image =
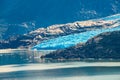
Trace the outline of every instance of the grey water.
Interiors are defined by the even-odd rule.
[[[8,50],[0,52],[0,80],[120,80],[120,61],[118,60],[74,60],[66,61],[68,60],[60,61],[48,60],[40,59],[40,56],[46,54],[50,52],[51,51],[36,51],[18,50]]]

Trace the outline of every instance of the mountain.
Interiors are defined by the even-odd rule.
[[[118,0],[103,0],[105,1],[99,0],[91,0],[93,1],[87,0],[74,0],[76,1],[70,0],[33,0],[9,0],[11,1],[5,0],[0,0],[0,29],[5,32],[4,33],[0,33],[1,39],[4,39],[21,34],[29,33],[29,32],[34,30],[35,29],[42,27],[46,27],[55,24],[60,24],[71,23],[77,21],[89,20],[90,19],[99,18],[112,15],[115,14],[120,13],[120,1]],[[35,25],[36,26],[32,25],[34,28],[28,27],[29,28],[22,27],[21,29],[21,25],[24,23],[30,23],[30,25],[32,21]],[[19,31],[17,32],[14,30],[18,30],[16,29],[19,28]],[[13,35],[11,32],[11,31],[15,33]],[[6,26],[6,29],[2,27]],[[30,28],[32,29],[29,29]],[[8,29],[10,30],[7,30]]]
[[[120,30],[120,23],[119,18],[120,20],[120,15],[118,14],[110,16],[103,18],[97,19],[86,21],[84,21],[72,23],[70,25],[70,22],[68,26],[67,23],[64,28],[68,28],[66,31],[62,31],[64,30],[66,30],[62,28],[63,30],[59,29],[59,27],[58,26],[54,26],[57,27],[55,31],[57,31],[57,32],[59,31],[65,34],[70,32],[71,34],[64,36],[60,36],[56,38],[43,41],[39,44],[33,47],[32,49],[35,50],[47,50],[45,49],[53,50],[62,49],[70,47],[75,45],[81,42],[82,43],[86,42],[86,41],[92,37],[93,37],[99,34],[104,32],[115,31]],[[53,32],[54,32],[54,30],[49,30]],[[54,33],[52,34],[56,34],[58,33]]]
[[[33,30],[35,29],[35,23],[33,22],[23,22],[25,23],[17,24],[0,24],[0,40],[4,40],[14,36],[21,35],[28,33]]]
[[[76,1],[70,0],[58,0],[60,1],[52,0],[35,0],[37,1],[29,0],[10,0],[12,1],[5,0],[1,0],[0,3],[0,19],[3,20],[7,21],[9,23],[20,23],[32,21],[38,21],[41,26],[48,26],[54,24],[59,24],[71,22],[83,20],[87,20],[90,19],[103,17],[118,13],[120,12],[120,4],[119,0],[103,0],[105,1],[97,0],[92,1],[86,0],[74,0]]]
[[[30,33],[22,35],[14,36],[8,39],[9,40],[0,41],[0,48],[4,49],[5,48],[30,48],[37,49],[41,48],[41,47],[42,46],[36,46],[34,45],[40,44],[38,43],[42,43],[40,45],[43,43],[43,46],[42,47],[44,46],[46,45],[47,46],[51,45],[51,41],[53,41],[54,44],[57,44],[59,46],[59,42],[61,44],[64,40],[64,42],[68,41],[66,40],[71,41],[73,40],[73,42],[69,42],[64,44],[62,48],[65,48],[64,45],[67,47],[68,47],[72,46],[80,42],[81,42],[81,38],[76,38],[79,37],[81,34],[81,37],[83,37],[85,42],[88,38],[89,38],[98,34],[102,32],[110,31],[119,30],[120,20],[120,14],[116,14],[116,15],[109,16],[104,18],[88,20],[89,21],[79,21],[72,23],[63,24],[57,25],[53,25],[46,28],[40,28],[34,31],[31,31]],[[44,44],[44,40],[45,42],[49,42],[50,40],[50,43],[45,43],[45,45]],[[70,46],[69,45],[69,43],[74,43],[75,41],[75,44],[70,44]],[[72,40],[67,40],[70,39],[71,37],[71,39]],[[58,42],[54,42],[56,41],[60,41]],[[46,48],[48,47],[44,48],[44,49],[48,49]],[[82,36],[85,35],[87,36]],[[33,46],[35,46],[34,48]],[[53,48],[55,48],[54,46]],[[57,47],[59,48],[61,47],[59,47]],[[87,35],[88,34],[90,35]],[[61,37],[62,36],[64,37]],[[50,50],[50,47],[49,48]]]
[[[112,32],[108,32],[100,34],[90,39],[85,43],[76,45],[76,46],[61,50],[56,51],[51,53],[44,56],[41,56],[45,58],[60,59],[69,59],[74,58],[85,59],[89,59],[87,58],[92,59],[90,58],[95,59],[120,59],[120,31],[114,31]]]

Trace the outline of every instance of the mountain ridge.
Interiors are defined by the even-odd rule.
[[[115,15],[103,18],[90,20],[86,21],[79,21],[72,23],[57,25],[53,25],[46,28],[40,28],[36,30],[30,32],[30,33],[22,35],[17,35],[19,36],[12,37],[5,41],[5,40],[0,42],[0,48],[30,48],[40,43],[45,40],[52,39],[53,39],[60,36],[64,36],[76,33],[80,33],[88,31],[93,30],[104,28],[110,28],[119,26],[120,24],[119,19],[120,21],[120,14],[117,14]]]

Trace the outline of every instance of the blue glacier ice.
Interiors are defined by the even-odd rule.
[[[57,38],[44,41],[41,43],[37,45],[32,48],[34,51],[34,49],[37,50],[51,50],[62,49],[70,47],[75,45],[79,43],[83,43],[87,41],[89,39],[101,33],[106,32],[115,31],[120,30],[120,26],[112,28],[109,28],[101,29],[89,31],[77,34],[75,34],[59,37]]]

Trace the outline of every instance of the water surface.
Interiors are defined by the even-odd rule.
[[[120,80],[120,61],[118,60],[79,60],[73,61],[75,60],[67,61],[56,61],[42,60],[41,61],[40,56],[45,54],[49,52],[50,51],[45,52],[41,51],[36,52],[30,51],[25,51],[21,50],[23,51],[9,51],[2,53],[0,53],[0,80]]]

